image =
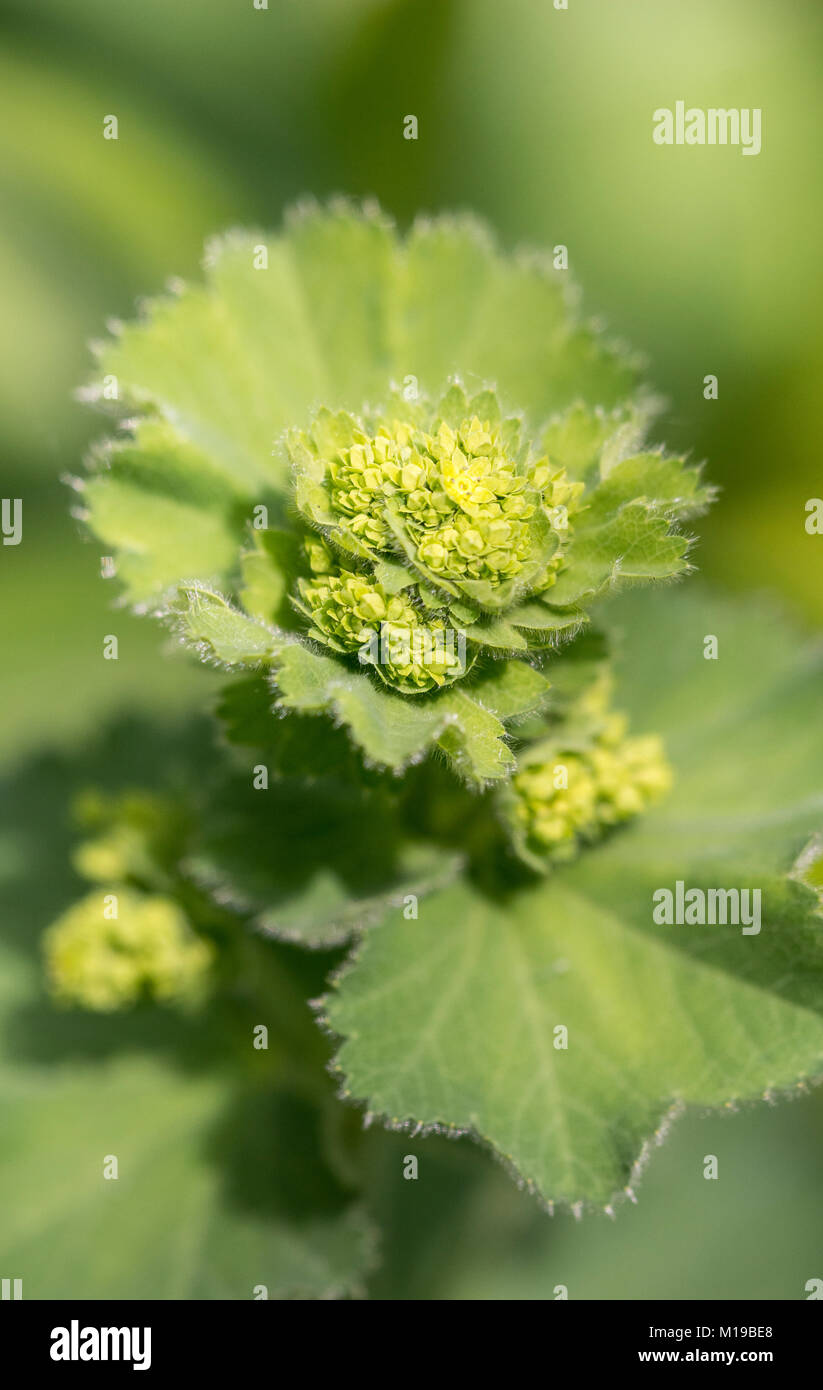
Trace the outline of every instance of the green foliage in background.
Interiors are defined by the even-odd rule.
[[[565,243],[588,300],[651,356],[654,382],[670,396],[665,435],[676,451],[708,459],[721,495],[690,558],[711,577],[741,587],[778,588],[815,619],[821,617],[819,541],[802,532],[804,500],[820,493],[816,440],[821,308],[816,273],[819,6],[800,0],[779,17],[765,0],[700,0],[686,12],[672,0],[592,0],[561,13],[520,0],[503,12],[489,0],[322,0],[260,12],[205,0],[196,11],[147,0],[139,7],[6,0],[3,10],[0,278],[9,332],[0,355],[3,494],[25,499],[24,544],[0,551],[4,701],[0,754],[22,770],[2,787],[9,806],[0,843],[10,1004],[3,1016],[3,1115],[18,1106],[1,1148],[0,1251],[17,1260],[25,1227],[27,1296],[77,1292],[76,1241],[88,1249],[88,1294],[135,1293],[185,1293],[214,1195],[237,1231],[269,1220],[275,1184],[251,1188],[258,1146],[273,1152],[286,1120],[258,1121],[256,1103],[240,1110],[245,1159],[232,1165],[193,1095],[176,1196],[194,1171],[199,1185],[185,1214],[177,1209],[148,1153],[133,1208],[158,1216],[129,1244],[130,1199],[120,1203],[123,1240],[112,1240],[97,1198],[123,1190],[98,1176],[115,1089],[100,1086],[115,1066],[145,1058],[140,1107],[150,1109],[153,1088],[185,1110],[184,1080],[156,1041],[172,1017],[148,1005],[140,1030],[73,1012],[57,1014],[41,997],[39,933],[86,890],[69,875],[65,807],[88,782],[140,787],[152,772],[166,788],[174,743],[143,727],[139,766],[126,766],[133,725],[103,745],[95,733],[111,710],[137,704],[164,720],[204,702],[204,675],[181,661],[157,660],[157,633],[112,603],[95,545],[79,546],[59,478],[101,429],[70,397],[87,372],[86,342],[173,275],[196,277],[202,242],[221,225],[270,226],[304,189],[375,195],[406,224],[420,209],[465,206],[486,214],[509,242]],[[568,1283],[573,1297],[798,1297],[818,1267],[820,1098],[721,1119],[687,1116],[652,1165],[639,1205],[607,1218],[548,1220],[468,1145],[368,1131],[361,1175],[384,1240],[368,1286],[389,1297],[552,1297],[555,1283]],[[375,920],[386,900],[449,883],[466,806],[442,796],[432,859],[431,828],[375,882],[363,871],[342,885],[338,865],[305,892],[286,845],[260,880],[261,834],[252,853],[230,827],[254,824],[230,809],[187,867],[203,893],[232,882],[231,904],[278,937],[339,941],[353,919]],[[764,153],[751,161],[732,151],[659,150],[650,143],[650,111],[674,101],[715,102],[764,107]],[[797,836],[779,859],[788,868],[807,803],[799,742],[785,770],[767,723],[737,792],[752,801],[752,838],[788,814],[794,777]],[[674,726],[692,721],[672,682],[665,709],[644,701],[659,679],[656,667],[618,692],[635,730],[664,729],[680,795],[689,795],[691,761]],[[759,605],[749,627],[713,594],[702,600],[705,632],[744,630],[802,673],[804,644]],[[229,728],[269,719],[265,695],[251,679],[221,701]],[[38,1223],[54,1174],[41,1149],[59,1131],[66,1161],[65,1199],[48,1228]],[[247,1296],[247,1258],[221,1284],[219,1252],[196,1296]],[[181,774],[187,796],[215,755],[204,743]],[[61,761],[22,761],[44,739],[74,751]],[[425,1156],[425,1181],[399,1178],[408,1147]],[[312,956],[314,975],[297,994],[320,994],[329,958]],[[702,1181],[703,1153],[720,1153],[722,1181]],[[101,662],[102,636],[119,634],[120,661]],[[120,115],[121,141],[102,141],[102,116]],[[420,140],[402,141],[405,112],[418,113]],[[720,400],[702,398],[706,371],[720,374]],[[274,821],[295,788],[269,789]],[[90,1191],[82,1219],[69,1212],[73,1192]],[[586,854],[589,864],[612,863],[610,844]],[[294,827],[298,837],[310,812],[307,791]],[[227,1113],[237,1074],[212,1113]],[[56,1229],[66,1229],[65,1258],[56,1256]],[[82,1132],[99,1094],[102,1118]],[[568,972],[551,970],[551,983],[569,989]],[[207,1054],[202,1073],[219,1071],[222,1058]],[[801,1004],[798,1038],[813,1021]],[[149,1142],[141,1125],[126,1150]]]
[[[753,608],[726,620],[721,664],[703,660],[708,608],[671,593],[626,605],[618,631],[633,650],[617,699],[643,708],[643,726],[672,738],[684,760],[668,803],[649,809],[671,780],[653,741],[621,761],[621,724],[608,762],[608,646],[593,660],[591,637],[574,638],[595,599],[603,628],[614,630],[606,595],[684,573],[687,543],[676,527],[711,499],[692,470],[641,443],[649,410],[624,359],[567,315],[561,285],[537,260],[505,260],[468,224],[422,224],[403,244],[377,212],[306,210],[279,240],[237,236],[210,250],[208,284],[152,306],[100,353],[97,381],[116,381],[121,410],[140,412],[123,443],[93,457],[86,494],[88,523],[115,556],[132,602],[151,605],[204,660],[247,675],[225,702],[234,741],[272,749],[282,787],[316,779],[317,754],[300,745],[325,713],[365,760],[336,755],[313,784],[332,842],[308,832],[290,848],[302,888],[287,896],[291,939],[313,946],[366,930],[335,984],[323,1017],[342,1043],[334,1061],[344,1092],[390,1124],[471,1132],[494,1148],[545,1202],[608,1204],[630,1187],[668,1110],[785,1091],[820,1069],[820,899],[791,868],[821,823],[821,745],[809,737],[820,667],[814,651],[796,667],[797,639]],[[480,630],[478,666],[455,675],[445,689],[408,688],[371,668],[363,653],[314,628],[294,559],[301,549],[372,596],[403,593],[410,609]],[[480,580],[426,563],[443,515],[481,527],[500,505],[489,483],[517,502],[524,548]],[[763,895],[766,917],[762,942],[734,926],[653,928],[653,893],[679,879]],[[386,400],[407,365],[422,389],[462,363],[473,394],[454,384],[407,425],[370,424],[327,408]],[[598,771],[613,791],[582,820],[526,774],[553,747],[580,750],[571,795]],[[451,885],[434,888],[419,906],[398,888],[422,848],[429,874],[445,841],[435,822],[451,798],[466,868]],[[262,845],[246,854],[246,872],[272,883],[256,890],[271,931],[283,885]],[[538,797],[537,826],[559,821],[558,845],[512,837],[530,872],[523,872],[505,842]],[[748,785],[751,740],[781,753],[753,808]],[[394,776],[436,749],[457,776],[442,783]],[[200,882],[220,903],[237,897],[232,876],[206,855]],[[191,547],[191,527],[222,516],[222,539]],[[519,422],[504,423],[490,387],[520,406]],[[610,821],[635,820],[600,848],[586,847]],[[557,478],[570,505],[559,534],[552,522]],[[360,603],[358,640],[386,626]],[[385,882],[355,887],[359,869],[377,863]],[[310,435],[293,432],[328,391]],[[360,799],[353,842],[343,822]],[[533,609],[553,614],[551,641]],[[245,775],[269,768],[263,751]],[[297,714],[297,737],[280,734]],[[372,403],[377,423],[395,418]],[[519,447],[520,430],[539,446]]]

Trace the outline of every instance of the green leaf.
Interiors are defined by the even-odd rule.
[[[587,500],[588,519],[602,521],[619,508],[628,504],[644,504],[671,519],[681,519],[700,514],[709,506],[715,490],[702,485],[698,468],[686,467],[681,459],[666,457],[661,453],[645,453],[617,461],[606,469],[601,468],[603,479]]]
[[[468,643],[484,648],[493,654],[500,653],[528,652],[529,645],[526,639],[506,617],[493,618],[485,616],[480,622],[470,621],[465,626],[465,636]],[[459,617],[452,606],[451,615],[457,621],[466,621]]]
[[[555,272],[546,258],[525,253],[509,261],[500,257],[486,228],[469,218],[445,218],[417,222],[399,263],[395,361],[397,380],[410,373],[418,377],[422,388],[433,393],[448,374],[459,373],[469,385],[494,382],[502,398],[524,412],[532,428],[579,397],[592,406],[614,407],[635,389],[635,365],[603,343],[594,331],[575,322],[563,273]]]
[[[374,571],[375,581],[382,586],[387,594],[391,595],[400,592],[412,582],[412,578],[405,566],[398,562],[382,559],[375,564]]]
[[[460,856],[444,853],[435,846],[405,841],[396,809],[384,786],[370,790],[350,780],[331,780],[329,768],[324,782],[286,777],[255,790],[251,778],[220,786],[212,799],[216,809],[210,812],[186,861],[185,871],[222,904],[251,916],[259,929],[279,938],[307,946],[328,948],[378,920],[393,906],[402,908],[409,893],[419,898],[455,876]]]
[[[455,771],[469,783],[482,784],[506,776],[514,765],[504,722],[540,709],[545,700],[548,682],[542,673],[519,661],[494,662],[486,672],[425,701],[405,698],[378,688],[367,675],[347,671],[336,662],[296,645],[282,649],[276,678],[281,707],[306,712],[328,712],[347,726],[369,761],[397,770],[419,760],[435,747],[444,752]]]
[[[278,693],[262,671],[253,675],[232,681],[220,693],[216,709],[228,741],[238,746],[255,748],[260,751],[270,774],[293,775],[297,768],[305,778],[363,780],[366,773],[358,752],[345,730],[327,721],[293,713],[288,720],[278,717]]]
[[[440,853],[430,847],[407,845],[399,852],[396,876],[390,886],[379,888],[369,895],[357,896],[332,869],[319,868],[301,892],[274,908],[260,913],[256,920],[261,931],[278,939],[314,949],[328,949],[345,941],[353,934],[382,923],[388,911],[429,895],[456,877],[461,862],[459,856]]]
[[[823,1071],[823,944],[816,892],[789,876],[797,856],[823,822],[823,726],[819,718],[820,648],[799,653],[796,638],[778,617],[721,600],[649,595],[620,601],[620,678],[615,700],[631,714],[633,729],[661,731],[676,769],[675,791],[660,807],[544,882],[492,898],[463,883],[425,901],[415,924],[393,917],[366,938],[327,1001],[328,1023],[344,1039],[337,1058],[346,1090],[391,1122],[467,1130],[491,1144],[546,1201],[607,1203],[635,1183],[653,1140],[682,1105],[715,1106],[786,1091]],[[742,925],[656,925],[652,894],[681,880],[687,888],[761,889],[762,932],[743,935]],[[720,660],[704,660],[704,634],[718,635]],[[558,1025],[568,1028],[568,1049],[554,1048]]]
[[[643,581],[670,579],[689,570],[690,538],[671,529],[678,520],[696,515],[709,505],[713,491],[700,485],[699,470],[685,467],[682,461],[657,454],[646,454],[616,462],[602,481],[582,498],[585,505],[572,519],[566,566],[548,595],[554,605],[587,603],[610,587]]]
[[[374,1260],[374,1232],[362,1209],[349,1205],[314,1215],[301,1211],[297,1200],[311,1192],[314,1172],[332,1197],[334,1181],[313,1158],[319,1138],[303,1109],[289,1097],[251,1096],[234,1104],[226,1081],[193,1080],[163,1061],[125,1057],[105,1065],[77,1062],[53,1071],[46,1085],[25,1065],[1,1076],[6,1162],[2,1163],[4,1255],[30,1298],[72,1298],[253,1299],[255,1286],[265,1284],[270,1298],[329,1298],[357,1292]],[[267,1179],[283,1207],[263,1217],[226,1188],[209,1154],[217,1142],[245,1178],[266,1153]],[[304,1174],[305,1194],[293,1180],[295,1151],[313,1172]],[[105,1182],[102,1163],[109,1153],[118,1158],[118,1181]],[[54,1179],[54,1133],[60,1133],[59,1179]]]
[[[181,1018],[148,1006],[110,1018],[57,1009],[43,996],[41,929],[64,909],[78,885],[68,871],[64,809],[90,777],[117,784],[127,780],[167,781],[171,768],[203,766],[211,746],[202,733],[193,741],[190,723],[165,735],[143,723],[118,724],[106,737],[84,741],[81,758],[28,761],[4,784],[0,820],[0,1110],[4,1119],[0,1154],[0,1215],[4,1265],[30,1299],[253,1299],[256,1285],[265,1284],[270,1298],[356,1297],[376,1259],[373,1224],[324,1156],[331,1101],[320,1068],[324,1044],[307,1017],[303,992],[284,972],[285,948],[258,940],[252,982],[266,987]],[[295,1061],[284,1024],[288,1013],[306,1022]],[[299,1061],[307,1055],[318,1067],[311,1089],[300,1077]],[[253,1049],[253,1027],[269,1025],[269,1050]],[[117,1180],[103,1177],[107,1155],[118,1161]]]
[[[503,723],[474,697],[457,686],[426,699],[407,698],[377,687],[370,676],[352,670],[335,660],[296,644],[284,647],[278,656],[276,680],[280,708],[308,713],[327,713],[347,726],[368,761],[399,771],[422,758],[435,747],[443,751],[456,771],[468,782],[480,784],[506,776],[514,764]]]
[[[607,679],[612,646],[604,631],[595,627],[586,627],[571,643],[546,660],[546,671],[551,683],[551,709],[566,716],[580,697],[595,681]]]
[[[823,914],[823,834],[815,834],[803,849],[792,869],[792,877],[805,884],[817,893],[819,901],[819,910]]]
[[[226,666],[257,666],[272,659],[290,639],[287,634],[281,634],[261,620],[243,613],[232,605],[224,595],[199,584],[180,588],[177,602],[171,610],[182,638],[201,652],[206,659],[214,660]]]
[[[424,700],[404,697],[377,686],[371,677],[309,647],[292,634],[282,633],[236,609],[223,595],[197,585],[180,589],[180,602],[173,610],[180,636],[204,656],[228,667],[273,665],[277,708],[309,714],[327,713],[346,726],[369,761],[398,771],[423,757],[435,747],[444,752],[457,772],[467,781],[480,784],[505,776],[515,763],[507,745],[505,726],[493,711],[498,700],[515,715],[537,706],[548,682],[527,665],[517,672],[488,674],[464,690],[457,686]],[[259,708],[255,709],[255,723],[259,729]]]
[[[491,617],[485,614],[479,622],[471,615],[465,627],[466,641],[487,649],[492,655],[543,650],[556,647],[574,637],[588,620],[582,611],[574,609],[554,609],[546,605],[541,598],[520,603],[503,616]],[[452,604],[451,614],[454,621],[467,622],[461,612]]]
[[[306,427],[319,403],[330,412],[388,403],[408,375],[417,377],[420,389],[436,396],[451,373],[461,372],[474,388],[491,381],[534,428],[578,400],[608,410],[636,389],[635,366],[575,320],[565,293],[565,279],[535,257],[503,258],[487,233],[470,221],[420,222],[405,242],[376,208],[335,203],[326,208],[309,205],[288,218],[282,235],[236,231],[208,245],[205,283],[148,303],[139,318],[102,345],[90,395],[100,397],[103,377],[117,379],[116,404],[133,436],[107,456],[93,453],[87,494],[89,526],[110,550],[117,551],[118,572],[130,601],[142,604],[161,597],[176,583],[196,579],[230,592],[236,552],[255,505],[281,506],[292,488],[283,432]],[[467,402],[471,408],[486,409],[492,398],[482,390]]]
[[[573,637],[588,620],[583,611],[575,610],[552,609],[542,599],[520,604],[507,615],[508,621],[517,628],[528,634],[528,647],[533,648],[547,646],[554,646]]]
[[[96,535],[110,551],[117,552],[117,574],[131,603],[143,603],[158,597],[184,577],[215,581],[234,566],[242,532],[244,507],[241,493],[216,470],[208,454],[181,440],[169,426],[152,418],[140,423],[133,440],[117,441],[108,451],[99,451],[97,457],[106,463],[106,472],[93,476],[84,487],[84,498]]]
[[[506,661],[496,661],[489,664],[483,672],[473,677],[467,687],[475,699],[487,710],[493,713],[501,720],[510,720],[535,712],[545,705],[550,684],[546,676],[539,670],[519,660]]]
[[[394,362],[392,290],[396,274],[397,245],[391,221],[370,205],[361,214],[351,205],[339,200],[326,211],[310,204],[291,218],[287,238],[293,263],[298,272],[306,314],[328,374],[330,390],[321,397],[327,405],[348,403],[358,409],[367,400],[385,394]]]
[[[279,626],[291,627],[295,626],[295,615],[290,600],[297,577],[308,571],[302,552],[300,533],[274,528],[254,533],[254,548],[244,553],[241,562],[243,584],[239,596],[242,607],[248,614]]]
[[[616,461],[636,451],[656,403],[648,398],[606,411],[599,406],[589,407],[579,402],[551,418],[542,431],[539,440],[539,451],[548,455],[552,463],[564,467],[572,479],[588,482],[606,475]]]

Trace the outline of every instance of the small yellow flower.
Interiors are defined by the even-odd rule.
[[[449,680],[463,673],[464,663],[456,632],[438,614],[425,623],[409,597],[409,590],[388,596],[381,586],[365,576],[341,570],[312,581],[300,581],[299,590],[304,610],[311,619],[313,635],[339,650],[356,654],[373,666],[387,681],[413,693],[439,688]]]
[[[213,948],[190,930],[187,920],[174,902],[161,896],[147,896],[119,888],[106,896],[100,891],[89,894],[66,911],[45,933],[44,948],[50,991],[61,1002],[103,1012],[117,1010],[147,998],[163,1002],[195,998],[205,986],[214,955]]]
[[[513,779],[514,812],[517,823],[535,848],[555,861],[573,857],[584,842],[599,838],[606,829],[641,814],[669,790],[673,778],[658,736],[625,737],[625,717],[613,715],[591,747],[581,752],[558,752],[552,761],[527,764]]]
[[[540,475],[539,486],[520,473],[496,428],[475,416],[464,420],[456,430],[444,422],[433,435],[402,421],[383,426],[373,438],[361,432],[355,443],[339,451],[326,467],[331,506],[357,538],[376,551],[391,552],[397,544],[385,510],[389,501],[399,514],[420,563],[445,580],[485,580],[495,586],[519,573],[530,554],[529,522],[545,494],[557,506],[582,487],[578,484],[563,487],[560,470]],[[546,585],[554,579],[549,570]]]

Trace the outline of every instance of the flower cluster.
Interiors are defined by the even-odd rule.
[[[626,717],[612,713],[589,746],[566,751],[559,745],[553,757],[534,752],[513,780],[513,814],[516,823],[531,849],[557,862],[574,856],[582,844],[598,839],[606,830],[639,815],[669,790],[673,778],[658,736],[626,737]]]
[[[439,617],[424,623],[410,598],[408,590],[389,596],[381,586],[362,574],[341,570],[298,583],[301,606],[312,623],[310,634],[343,652],[357,653],[361,660],[375,666],[390,683],[414,693],[441,687],[449,680],[462,674],[465,666],[458,634]]]
[[[95,377],[116,376],[125,429],[94,452],[82,487],[84,516],[115,565],[124,600],[164,618],[199,659],[254,678],[273,700],[254,729],[262,731],[272,710],[328,717],[345,729],[368,763],[401,772],[436,751],[467,784],[478,789],[523,770],[522,743],[546,733],[542,719],[564,677],[558,650],[573,652],[599,602],[620,588],[672,579],[690,570],[690,523],[712,500],[698,469],[645,440],[655,406],[630,359],[568,313],[565,277],[548,272],[538,256],[502,257],[484,232],[447,217],[399,237],[380,213],[336,206],[299,215],[271,245],[283,272],[263,283],[255,270],[258,242],[239,232],[209,247],[206,290],[187,292],[151,308],[103,348]],[[195,370],[208,303],[211,373],[231,386],[215,393]],[[105,839],[95,852],[103,865],[130,845]],[[453,274],[466,250],[466,266],[484,266],[477,285]],[[474,331],[465,333],[465,314],[476,314]]]
[[[181,1000],[197,996],[205,983],[214,957],[210,945],[192,933],[183,914],[173,901],[162,896],[144,895],[127,890],[109,896],[116,901],[105,905],[102,893],[94,892],[77,902],[47,930],[44,943],[47,974],[51,991],[58,1001],[99,1011],[112,1011],[149,998],[159,1001]],[[113,919],[104,915],[107,906],[118,914]]]
[[[531,609],[529,641],[515,629],[523,602],[550,596],[570,542],[570,521],[581,509],[584,483],[569,479],[565,469],[544,456],[535,457],[520,436],[520,421],[503,419],[492,392],[471,399],[455,384],[436,405],[424,402],[368,417],[320,410],[308,430],[292,430],[285,438],[294,473],[295,501],[312,538],[304,544],[312,573],[294,584],[291,600],[311,625],[311,635],[340,653],[357,653],[386,683],[408,695],[433,691],[464,675],[471,665],[463,656],[466,635],[476,654],[482,649],[489,617],[510,616],[508,648],[498,627],[495,653],[550,645],[539,631],[556,632],[563,624]],[[387,645],[398,654],[386,656]]]
[[[396,546],[390,516],[403,528],[419,563],[444,579],[480,578],[496,584],[519,573],[530,550],[529,522],[541,500],[527,477],[519,474],[516,461],[508,455],[500,430],[474,416],[453,428],[442,420],[432,435],[403,421],[381,426],[372,438],[359,430],[359,439],[328,462],[329,494],[333,510],[348,520],[352,533],[376,550],[391,550]]]
[[[297,473],[298,502],[311,524],[319,524],[336,543],[370,557],[400,553],[422,575],[453,593],[452,585],[473,579],[496,587],[529,569],[528,592],[535,594],[551,586],[559,564],[558,541],[583,490],[583,483],[569,481],[564,470],[544,458],[532,459],[520,440],[518,423],[452,411],[448,420],[438,409],[418,409],[423,423],[382,417],[368,423],[352,415],[322,413],[310,431],[292,432],[290,446]],[[472,404],[462,395],[463,411]],[[545,564],[535,571],[538,556]]]

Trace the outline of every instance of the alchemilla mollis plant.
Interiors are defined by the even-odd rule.
[[[77,868],[95,887],[47,933],[47,977],[60,1000],[100,1011],[147,1001],[189,1011],[275,960],[281,942],[329,954],[326,993],[311,1000],[339,1097],[392,1127],[470,1134],[491,1148],[544,1203],[609,1206],[632,1189],[651,1144],[682,1105],[727,1106],[800,1086],[821,1070],[823,974],[819,880],[823,727],[815,716],[820,662],[776,614],[668,582],[690,575],[694,522],[713,499],[699,468],[656,443],[657,402],[642,385],[637,361],[580,319],[565,276],[536,254],[502,255],[484,229],[469,219],[422,220],[403,238],[377,209],[300,208],[281,234],[231,233],[208,247],[203,285],[177,287],[104,342],[87,395],[111,412],[117,429],[94,453],[81,487],[83,520],[115,568],[122,601],[165,622],[176,642],[228,676],[217,710],[223,734],[194,788],[87,802]],[[655,893],[724,893],[724,916],[665,924],[654,913]],[[762,926],[744,934],[729,907],[742,891],[761,894]],[[116,918],[98,910],[102,893],[119,903]],[[323,1049],[307,1058],[322,1076]]]

